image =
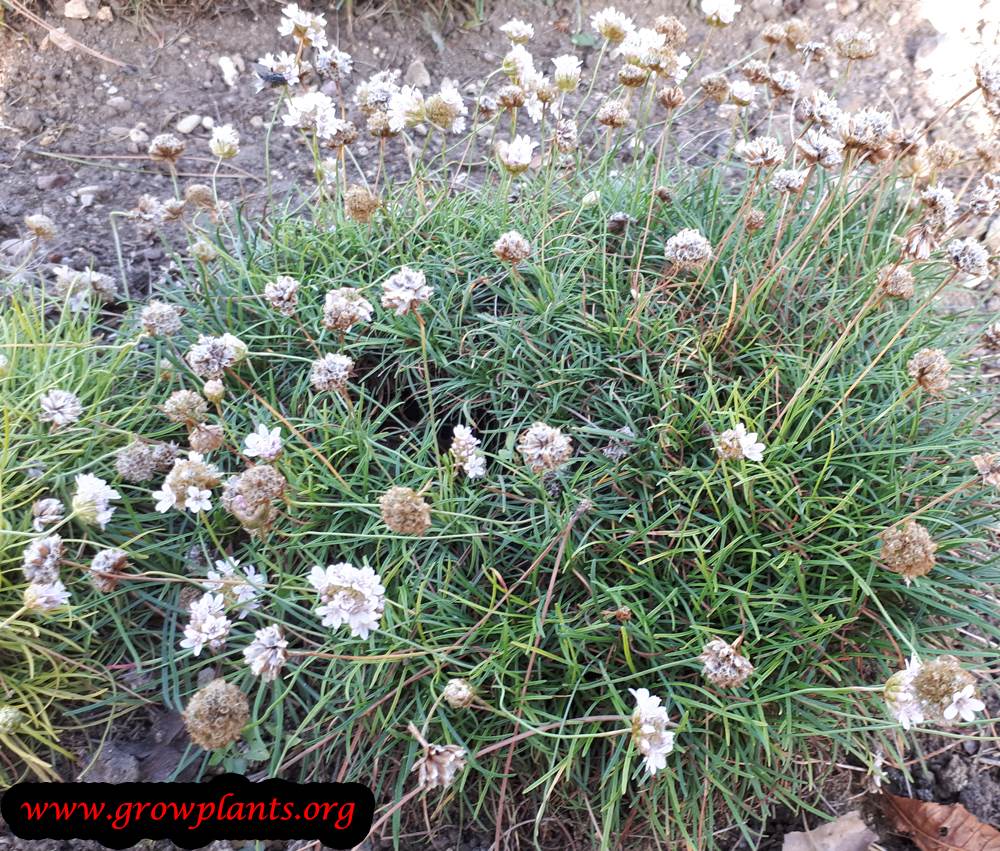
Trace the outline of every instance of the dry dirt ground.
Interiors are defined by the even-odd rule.
[[[185,157],[181,180],[207,179],[214,165],[206,145],[212,122],[233,124],[241,134],[243,152],[219,174],[220,196],[234,200],[262,190],[264,127],[270,121],[273,95],[256,92],[250,63],[281,46],[276,29],[281,5],[256,1],[162,8],[157,0],[130,0],[142,9],[137,19],[124,0],[72,0],[89,15],[84,20],[65,17],[66,0],[43,5],[27,0],[46,23],[119,63],[103,62],[76,49],[60,50],[43,27],[8,8],[0,42],[0,243],[19,234],[24,215],[44,211],[63,229],[49,259],[79,268],[90,266],[127,277],[131,292],[143,291],[165,263],[164,249],[126,225],[121,230],[123,271],[111,239],[110,212],[130,209],[143,192],[164,198],[172,193],[167,174],[142,158],[150,137],[182,128],[192,156]],[[842,61],[832,56],[808,74],[836,94],[847,109],[872,104],[891,109],[905,125],[928,119],[971,83],[971,58],[978,46],[996,43],[1000,26],[1000,0],[746,0],[734,26],[713,34],[691,79],[724,68],[754,50],[766,50],[758,34],[765,22],[797,15],[811,23],[814,38],[825,40],[838,28],[855,24],[883,34],[878,57],[845,73]],[[356,2],[353,17],[327,9],[331,39],[356,58],[355,80],[385,67],[397,67],[413,81],[453,77],[469,92],[479,92],[483,78],[496,68],[506,42],[496,28],[512,15],[535,24],[534,52],[545,60],[570,48],[573,34],[586,29],[590,12],[604,4],[590,0],[512,0],[489,3],[486,20],[467,19],[450,4],[389,0],[389,4]],[[310,161],[296,137],[278,126],[272,136],[271,178],[280,193],[309,182]],[[689,53],[697,57],[707,32],[694,8],[676,0],[651,4],[622,0],[618,5],[642,19],[673,11],[690,23]],[[699,136],[702,128],[724,125],[706,106],[690,119],[685,136],[711,148],[713,132]],[[984,130],[974,116],[937,134],[971,148],[970,134]],[[375,146],[362,138],[351,150],[365,169],[374,168]],[[228,85],[218,62],[228,56],[244,72]],[[425,10],[441,4],[453,10],[439,17]],[[596,61],[596,50],[583,48],[587,65]],[[780,59],[795,68],[796,59],[784,55]]]
[[[45,22],[122,65],[56,46],[44,27],[7,8],[0,45],[0,244],[19,236],[24,215],[39,212],[52,216],[62,232],[46,260],[126,276],[131,292],[143,292],[162,275],[170,259],[164,247],[118,218],[121,262],[112,235],[112,212],[130,209],[144,192],[163,198],[173,194],[169,177],[143,157],[149,138],[163,131],[182,133],[194,155],[185,158],[181,181],[209,179],[214,164],[206,145],[212,123],[232,123],[242,136],[242,152],[219,176],[220,196],[234,202],[263,193],[263,129],[270,119],[274,96],[256,93],[250,65],[259,55],[282,48],[276,29],[281,5],[257,1],[167,8],[145,5],[137,18],[121,0],[83,0],[88,18],[66,18],[63,0],[51,4],[30,6]],[[808,75],[836,93],[845,109],[874,105],[893,110],[902,126],[927,120],[971,86],[971,59],[980,47],[998,44],[1000,0],[746,0],[734,26],[710,38],[692,78],[726,67],[755,50],[765,50],[759,34],[766,21],[798,16],[810,22],[814,38],[827,41],[833,31],[850,23],[882,33],[879,56],[844,77],[844,66],[836,57],[823,61]],[[496,28],[513,15],[535,24],[534,54],[545,59],[567,51],[599,2],[498,0],[488,6],[485,20],[466,20],[462,13],[440,16],[426,12],[426,4],[396,0],[391,5],[356,3],[353,18],[327,8],[330,39],[356,58],[355,80],[387,67],[400,69],[412,82],[455,78],[467,92],[478,92],[485,77],[496,69],[506,43]],[[990,781],[980,817],[1000,823],[1000,784],[973,764],[975,754],[952,748],[927,769],[929,797],[958,801],[969,784]],[[277,126],[271,138],[271,178],[278,193],[294,197],[297,184],[311,186],[311,160],[294,135]],[[619,0],[617,5],[642,19],[673,12],[690,24],[689,53],[698,55],[707,32],[694,8],[673,0],[653,3]],[[981,116],[970,110],[942,126],[936,134],[969,150],[985,128]],[[703,147],[723,147],[728,140],[712,136],[722,122],[705,106],[678,137]],[[780,848],[783,832],[802,828],[803,814],[787,813],[761,826],[760,848]],[[818,806],[832,813],[856,806],[849,782],[818,792]],[[442,830],[435,847],[462,849],[485,847],[478,836]],[[352,149],[363,170],[373,171],[375,146],[362,138]],[[989,282],[968,297],[987,308],[1000,309],[1000,298]],[[84,846],[26,843],[0,833],[0,848],[52,849]],[[218,62],[224,56],[245,72],[227,82]],[[597,51],[583,47],[586,66],[594,63]],[[952,760],[969,761],[968,772]]]

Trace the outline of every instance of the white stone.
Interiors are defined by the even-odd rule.
[[[192,133],[201,123],[202,117],[197,114],[190,114],[176,121],[175,128],[177,132],[186,135]]]
[[[64,6],[63,15],[67,18],[81,20],[86,19],[90,17],[90,12],[86,4],[85,0],[68,0]]]
[[[225,84],[231,88],[236,85],[239,75],[239,70],[236,62],[233,57],[224,55],[219,57],[218,62]]]

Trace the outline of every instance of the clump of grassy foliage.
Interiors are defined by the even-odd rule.
[[[107,338],[86,346],[93,319],[63,313],[50,325],[24,300],[2,320],[14,367],[0,385],[6,417],[4,576],[14,586],[31,502],[44,493],[71,499],[70,474],[85,470],[114,480],[113,453],[133,439],[185,441],[185,431],[156,410],[172,391],[202,389],[183,356],[200,335],[235,334],[249,354],[224,375],[225,396],[210,416],[226,437],[211,459],[228,475],[252,463],[237,450],[259,423],[282,428],[286,448],[276,464],[289,486],[272,529],[252,536],[220,507],[199,515],[154,511],[153,485],[113,481],[123,499],[106,531],[66,521],[79,564],[109,545],[127,550],[132,565],[113,592],[97,592],[65,568],[73,605],[42,620],[7,603],[14,627],[48,650],[53,676],[77,670],[100,696],[75,709],[82,721],[112,718],[147,701],[181,709],[206,676],[223,677],[250,695],[251,721],[241,742],[209,753],[191,745],[177,771],[241,770],[254,777],[363,780],[382,804],[379,828],[399,835],[410,820],[419,745],[406,730],[465,749],[468,767],[445,793],[427,792],[432,823],[450,817],[550,843],[550,817],[601,847],[646,840],[706,848],[729,842],[775,804],[818,811],[810,793],[838,761],[871,767],[877,751],[901,766],[908,741],[886,715],[880,684],[911,655],[948,651],[974,666],[982,649],[955,640],[959,627],[995,642],[992,591],[998,575],[988,536],[997,501],[981,484],[969,459],[986,450],[969,317],[927,308],[952,271],[938,253],[919,263],[900,256],[899,238],[916,219],[898,155],[810,171],[804,190],[788,197],[762,193],[769,171],[678,163],[665,143],[622,163],[626,137],[609,133],[601,154],[563,170],[553,157],[518,179],[490,169],[475,188],[457,189],[447,173],[425,171],[381,193],[383,206],[367,223],[346,216],[337,190],[316,200],[311,217],[275,212],[261,225],[241,219],[197,226],[218,252],[210,262],[179,263],[177,286],[160,296],[183,311],[183,331],[171,337],[145,337],[135,308]],[[190,604],[212,562],[227,555],[256,566],[267,577],[259,608],[235,624],[223,648],[194,657],[178,647]],[[320,625],[309,568],[338,562],[372,566],[387,589],[380,627],[365,641]],[[349,285],[378,305],[381,284],[403,264],[421,270],[434,290],[427,304],[402,317],[384,309],[343,336],[322,328],[324,292]],[[677,740],[666,769],[649,778],[630,739],[631,689],[646,688],[665,700]],[[884,531],[916,516],[939,547],[935,570],[910,585],[881,565],[878,540]],[[536,421],[559,427],[574,440],[572,460],[545,478],[531,471],[517,452],[517,437]],[[432,526],[420,537],[394,534],[382,522],[377,499],[393,485],[419,490],[432,506]],[[727,690],[704,680],[698,657],[708,640],[740,643],[756,669],[744,686]],[[289,661],[273,683],[255,679],[242,660],[255,628],[279,624],[289,642]],[[55,386],[76,390],[87,410],[80,422],[52,434],[35,419],[38,395]],[[930,346],[948,353],[954,383],[942,396],[926,394],[906,371],[912,355]],[[356,364],[346,395],[316,393],[309,384],[310,362],[333,351]],[[471,425],[488,460],[482,480],[464,477],[447,451],[455,425]],[[713,260],[687,272],[664,260],[668,238],[690,227],[712,244]],[[717,436],[742,422],[766,444],[763,462],[719,459]],[[913,270],[916,292],[909,302],[878,298],[883,272],[902,263]],[[284,316],[264,299],[264,286],[282,274],[301,282],[295,314]],[[494,239],[513,228],[532,242],[532,256],[514,268],[492,255]],[[445,683],[460,676],[478,695],[470,708],[454,709],[441,699]],[[24,704],[50,693],[64,719],[68,694],[33,685],[17,693]],[[604,454],[626,425],[634,435],[621,458]],[[751,205],[764,210],[761,228],[743,227]],[[34,458],[45,464],[42,476],[27,475]]]

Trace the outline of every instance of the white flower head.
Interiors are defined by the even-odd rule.
[[[723,432],[718,436],[716,449],[720,457],[727,460],[742,458],[749,461],[759,462],[763,460],[765,445],[757,440],[758,436],[757,432],[748,432],[744,424],[740,423],[733,429],[729,429]]]
[[[231,159],[239,154],[239,134],[232,125],[228,124],[214,125],[209,143],[209,147],[212,153],[220,159]]]
[[[423,122],[426,118],[425,100],[421,91],[413,86],[404,85],[391,95],[388,104],[389,129],[397,133],[407,128],[411,128]]]
[[[428,121],[437,128],[445,132],[462,133],[465,128],[465,118],[468,114],[468,110],[454,80],[444,79],[438,92],[427,99],[425,106],[425,114]]]
[[[336,105],[328,95],[318,91],[312,91],[304,94],[296,95],[288,99],[285,113],[281,119],[285,126],[302,130],[315,132],[322,137],[332,123],[339,120],[336,111]]]
[[[661,705],[661,698],[653,695],[645,688],[629,689],[636,702],[636,707],[631,717],[633,741],[642,757],[647,771],[651,776],[666,767],[666,756],[672,752],[674,744],[674,734],[668,731],[669,719],[666,708]]]
[[[422,271],[403,266],[383,283],[383,294],[381,300],[382,307],[393,309],[397,315],[404,315],[415,310],[420,306],[428,301],[434,289],[427,284],[425,275]]]
[[[532,54],[521,44],[514,44],[505,56],[502,62],[502,69],[512,82],[523,87],[535,79],[537,75]]]
[[[83,407],[79,399],[71,392],[58,389],[54,389],[46,393],[39,398],[39,403],[41,410],[40,421],[51,423],[53,431],[78,421],[83,412]]]
[[[258,457],[262,460],[269,463],[277,459],[283,451],[283,444],[280,426],[269,430],[265,424],[258,424],[255,430],[245,438],[244,443],[245,447],[244,454],[250,457]]]
[[[23,594],[23,604],[28,610],[52,611],[68,604],[70,597],[68,591],[60,580],[56,579],[50,582],[33,582],[26,587]]]
[[[514,44],[523,44],[531,40],[534,36],[534,28],[531,24],[515,18],[510,20],[499,28],[502,33]]]
[[[641,28],[630,31],[624,38],[615,52],[616,56],[621,58],[626,63],[647,69],[658,64],[661,52],[665,45],[665,35],[650,28]]]
[[[299,84],[300,70],[300,65],[294,53],[280,51],[277,55],[268,53],[258,59],[258,64],[268,71],[281,77],[288,86],[295,86]],[[256,86],[258,93],[268,84],[263,80],[258,78]]]
[[[741,4],[737,3],[732,0],[702,0],[701,5],[701,9],[707,20],[710,24],[717,26],[725,26],[733,23],[736,15],[742,8]]]
[[[314,566],[309,576],[309,581],[319,596],[320,604],[314,612],[321,617],[323,625],[337,629],[344,625],[348,626],[352,635],[366,640],[371,632],[379,627],[385,604],[385,589],[381,582],[381,577],[368,566],[357,568],[346,562],[331,565],[327,567]]]
[[[909,660],[906,667],[889,678],[884,687],[883,697],[890,712],[905,730],[909,730],[913,725],[920,724],[925,721],[925,716],[923,704],[913,689],[913,681],[922,668],[922,664],[917,656],[913,655]]]
[[[971,722],[975,720],[976,713],[986,709],[986,704],[975,696],[975,685],[969,684],[953,695],[952,701],[943,711],[944,719],[951,721],[959,717],[966,722]]]
[[[295,3],[284,6],[282,13],[282,17],[278,27],[279,35],[290,36],[303,47],[323,48],[329,43],[325,32],[326,22],[324,15],[311,13],[298,7]]]
[[[350,76],[353,70],[353,59],[351,55],[335,47],[317,50],[312,61],[316,70],[322,77],[335,80],[343,80]]]
[[[215,560],[213,569],[207,571],[204,587],[209,591],[222,595],[228,605],[238,610],[238,616],[241,620],[260,607],[260,599],[265,587],[265,577],[256,567],[250,564],[242,565],[238,559],[230,557],[225,559]]]
[[[511,141],[501,140],[497,142],[496,147],[499,160],[506,170],[513,174],[521,174],[529,168],[534,155],[534,149],[539,145],[526,135],[515,135]]]
[[[284,638],[280,627],[273,625],[256,630],[253,642],[243,650],[244,658],[252,673],[265,681],[275,680],[287,659],[287,653],[288,641]]]
[[[610,42],[616,44],[624,39],[628,33],[635,29],[632,19],[611,5],[595,13],[591,18],[591,26],[599,34]]]
[[[115,510],[109,502],[121,499],[119,492],[109,486],[105,480],[90,474],[80,474],[75,477],[76,490],[72,500],[71,506],[74,516],[79,520],[87,524],[95,524],[104,530]]]
[[[556,57],[552,61],[554,66],[553,81],[556,87],[562,91],[567,92],[573,91],[578,87],[581,76],[581,60],[576,55],[568,54]]]
[[[210,511],[212,506],[210,490],[193,486],[189,486],[186,491],[185,509],[193,514]]]
[[[190,619],[184,630],[184,637],[179,644],[182,648],[191,649],[194,656],[199,656],[206,646],[211,650],[219,650],[224,646],[232,625],[231,621],[224,615],[225,601],[221,594],[213,594],[209,592],[193,602],[190,608]]]
[[[60,500],[53,498],[47,498],[35,501],[32,507],[32,528],[40,533],[45,527],[60,522],[65,516],[65,507]]]
[[[450,449],[452,455],[470,479],[478,478],[485,474],[485,457],[479,448],[480,440],[473,435],[472,431],[468,426],[460,424],[454,427],[452,443]]]
[[[752,84],[745,80],[736,80],[730,83],[730,88],[729,95],[730,101],[740,107],[751,107],[755,104],[756,98],[756,90]]]

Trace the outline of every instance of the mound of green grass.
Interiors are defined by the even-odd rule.
[[[526,181],[512,202],[504,185],[423,198],[405,191],[367,226],[326,209],[324,230],[293,217],[219,236],[220,259],[198,269],[168,300],[185,312],[179,335],[144,339],[137,324],[119,329],[116,344],[59,357],[59,345],[88,330],[68,317],[23,348],[3,385],[8,424],[7,513],[20,528],[5,549],[11,569],[26,534],[26,505],[43,491],[70,499],[67,475],[32,480],[22,471],[32,456],[108,478],[123,498],[106,532],[69,525],[82,564],[101,546],[125,548],[133,565],[111,593],[98,593],[74,578],[72,614],[47,622],[106,670],[141,672],[143,685],[97,703],[105,718],[142,698],[181,710],[204,674],[220,675],[249,693],[252,720],[242,743],[209,754],[191,745],[186,757],[203,773],[219,766],[260,776],[362,780],[387,807],[411,791],[419,746],[406,731],[412,722],[429,741],[462,746],[469,764],[446,795],[452,812],[491,827],[531,800],[536,831],[550,815],[575,819],[610,845],[623,831],[698,844],[735,821],[744,829],[772,803],[811,808],[809,792],[837,760],[869,765],[876,742],[893,755],[901,746],[876,691],[911,651],[933,654],[961,624],[995,638],[988,588],[998,577],[984,537],[996,503],[973,480],[983,400],[964,389],[963,352],[973,345],[966,317],[916,309],[949,273],[939,262],[920,264],[913,301],[872,303],[881,271],[894,262],[900,209],[892,191],[834,205],[822,174],[777,235],[777,209],[761,231],[732,234],[746,200],[711,171],[676,178],[669,204],[656,200],[649,161],[612,179],[563,184],[546,175]],[[224,375],[225,397],[208,417],[225,431],[225,443],[209,457],[228,475],[253,462],[236,451],[258,424],[281,428],[285,451],[275,463],[288,488],[270,529],[251,536],[221,505],[201,514],[154,510],[153,484],[117,480],[111,455],[135,436],[184,443],[185,431],[156,410],[174,390],[202,388],[183,357],[201,334],[242,339],[249,354]],[[179,646],[190,602],[214,560],[229,556],[256,567],[267,580],[256,610],[234,624],[223,647],[194,657]],[[342,562],[373,567],[385,587],[385,615],[367,640],[321,625],[310,569]],[[630,740],[631,688],[662,696],[677,737],[665,769],[649,779]],[[879,563],[879,535],[916,512],[938,545],[932,574],[909,584]],[[545,476],[531,470],[518,450],[519,436],[538,421],[558,428],[573,441],[571,460]],[[422,535],[394,534],[380,517],[379,498],[393,485],[418,490],[431,507],[431,527]],[[725,688],[704,679],[698,654],[715,637],[735,642],[756,668],[743,687]],[[53,386],[84,389],[85,420],[53,435],[32,419],[37,394]],[[255,630],[274,623],[283,629],[290,657],[274,683],[254,678],[242,658]],[[384,281],[404,264],[423,272],[433,291],[426,304],[402,317],[378,305]],[[373,318],[342,335],[322,328],[324,292],[355,286],[375,306]],[[942,398],[914,389],[906,364],[915,352],[931,346],[946,350],[959,377]],[[704,232],[718,256],[700,270],[684,272],[663,262],[665,240],[685,227]],[[345,396],[311,388],[310,363],[327,352],[345,354],[355,363]],[[469,479],[448,451],[455,425],[470,425],[486,457],[486,475]],[[742,423],[765,444],[762,461],[720,458],[719,435]],[[492,242],[511,227],[530,238],[532,255],[514,269],[492,255]],[[293,317],[280,314],[262,295],[279,274],[302,282]],[[470,682],[478,697],[470,708],[450,708],[441,693],[452,677]],[[597,188],[600,204],[581,205],[582,194]]]

